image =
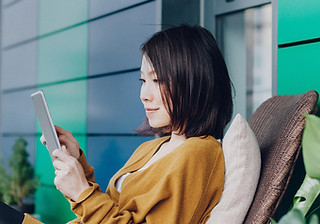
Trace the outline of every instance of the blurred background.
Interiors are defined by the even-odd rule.
[[[140,46],[155,32],[168,27],[184,23],[202,25],[214,34],[225,58],[235,89],[234,100],[235,108],[234,113],[240,113],[248,119],[262,102],[273,95],[282,94],[300,94],[312,89],[320,91],[320,65],[318,61],[320,57],[320,2],[316,0],[304,2],[296,0],[208,0],[32,0],[0,0],[0,40],[1,46],[0,65],[0,158],[5,167],[12,154],[12,149],[17,139],[21,137],[27,142],[26,149],[29,155],[28,160],[34,167],[40,183],[34,196],[35,214],[45,223],[65,223],[75,217],[70,210],[70,205],[53,184],[54,172],[50,158],[45,148],[40,142],[41,130],[35,115],[30,95],[40,89],[45,93],[54,123],[72,132],[80,143],[80,147],[85,151],[89,164],[95,167],[96,180],[104,191],[113,174],[122,166],[139,144],[152,138],[138,136],[133,130],[141,124],[145,116],[139,97]]]

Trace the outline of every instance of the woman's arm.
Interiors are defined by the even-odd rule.
[[[174,223],[178,224],[191,223],[204,223],[209,218],[211,210],[218,201],[221,195],[224,181],[224,162],[221,150],[216,150],[216,153],[210,153],[214,149],[209,148],[197,150],[187,150],[186,153],[179,151],[160,161],[156,166],[152,166],[145,170],[136,172],[128,176],[124,182],[120,196],[117,197],[116,189],[110,185],[106,193],[102,192],[96,183],[90,183],[90,187],[80,194],[76,201],[71,203],[71,208],[83,223]]]
[[[71,199],[71,206],[73,211],[79,218],[75,220],[86,223],[183,223],[198,222],[209,215],[212,208],[217,202],[221,196],[223,185],[224,167],[222,151],[217,145],[201,145],[201,142],[196,142],[182,150],[172,152],[172,154],[145,170],[135,172],[127,177],[123,184],[121,195],[116,190],[113,186],[109,186],[107,193],[103,193],[98,185],[93,182],[88,182],[82,165],[71,155],[66,147],[61,150],[55,150],[53,155],[60,160],[55,160],[54,165],[57,170],[56,174],[55,183],[58,189],[65,195]],[[144,148],[153,148],[152,144],[147,144]],[[130,168],[130,163],[125,166]],[[140,148],[140,152],[145,150]]]
[[[88,164],[84,153],[80,148],[80,157],[78,159],[79,162],[83,168],[86,178],[88,181],[89,182],[95,182],[94,172],[94,168]]]

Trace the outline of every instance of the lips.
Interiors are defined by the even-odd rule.
[[[145,110],[147,114],[151,114],[159,110],[159,108],[145,108]]]

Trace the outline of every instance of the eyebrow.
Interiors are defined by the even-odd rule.
[[[148,71],[148,75],[152,75],[155,74],[155,70],[153,70],[149,72]],[[140,72],[142,74],[144,74],[141,69]]]

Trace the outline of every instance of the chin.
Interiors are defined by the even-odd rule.
[[[153,123],[149,121],[149,125],[153,128],[160,128],[168,126],[168,124],[165,124]]]
[[[159,125],[150,124],[151,127],[154,128],[159,128],[164,127]]]

